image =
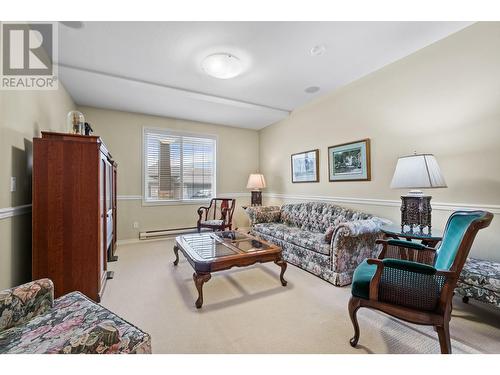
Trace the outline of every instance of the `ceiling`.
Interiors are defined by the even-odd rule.
[[[255,129],[260,129],[288,116],[291,111],[316,97],[332,91],[443,38],[471,24],[470,22],[84,22],[59,26],[59,77],[77,104]],[[236,78],[223,80],[208,76],[201,70],[201,62],[207,56],[217,52],[228,52],[240,58],[245,65],[245,72]],[[320,56],[310,55],[311,48],[323,44],[327,50]],[[321,89],[314,93],[306,93],[305,88],[317,86]]]

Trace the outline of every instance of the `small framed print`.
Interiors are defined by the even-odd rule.
[[[368,139],[332,146],[328,148],[329,182],[344,181],[371,181],[370,150],[370,140]]]
[[[317,149],[291,155],[291,169],[292,183],[319,182],[319,149]]]

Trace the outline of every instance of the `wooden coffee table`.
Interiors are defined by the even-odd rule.
[[[174,247],[174,251],[176,258],[173,265],[177,266],[179,259],[179,249],[194,269],[193,279],[199,294],[198,298],[195,304],[197,308],[201,308],[203,303],[203,284],[211,279],[211,273],[229,269],[233,267],[245,267],[257,263],[273,262],[281,267],[280,279],[283,286],[287,285],[284,275],[288,264],[282,259],[282,248],[247,234],[236,231],[224,231],[220,232],[190,234],[176,237],[176,243]]]

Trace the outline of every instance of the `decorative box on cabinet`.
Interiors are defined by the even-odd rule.
[[[86,136],[46,132],[42,132],[42,137],[33,139],[33,237],[32,279],[49,278],[53,280],[55,287],[55,298],[73,291],[80,291],[95,301],[99,302],[105,286],[107,277],[107,259],[113,252],[113,247],[116,241],[114,226],[116,219],[116,177],[115,164],[102,140],[96,136]]]

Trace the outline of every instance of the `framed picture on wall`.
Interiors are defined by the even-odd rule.
[[[329,178],[329,182],[344,181],[371,181],[370,150],[370,140],[368,139],[332,146],[328,148],[328,156]]]
[[[319,149],[317,149],[291,155],[291,169],[292,183],[319,182]]]

